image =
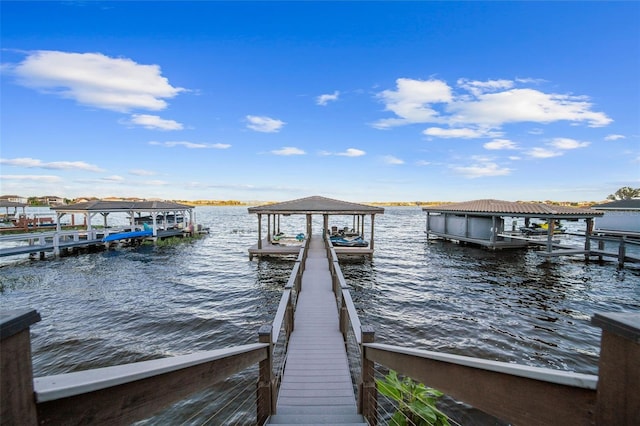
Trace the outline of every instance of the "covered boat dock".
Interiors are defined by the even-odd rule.
[[[322,233],[340,232],[337,226],[329,226],[329,216],[351,216],[352,226],[347,228],[346,233],[352,236],[368,240],[366,246],[350,247],[335,247],[336,254],[341,255],[373,256],[375,244],[374,236],[375,214],[384,214],[384,208],[342,201],[318,196],[313,196],[284,202],[251,207],[247,210],[251,214],[256,214],[258,218],[258,242],[249,249],[250,260],[255,256],[278,256],[297,255],[302,242],[313,234],[312,223],[312,215],[322,215]],[[280,233],[280,226],[281,218],[293,215],[306,215],[305,233],[297,235],[301,242],[289,245],[281,244],[277,238]],[[367,236],[365,232],[365,217],[369,217],[370,232]],[[263,231],[263,217],[266,217],[266,237]]]
[[[136,227],[148,229],[153,237],[165,237],[168,232],[177,235],[186,232],[191,233],[198,229],[195,220],[194,207],[187,205],[166,201],[111,201],[96,200],[68,205],[60,206],[52,208],[56,213],[57,230],[60,231],[62,217],[68,214],[84,214],[87,231],[92,231],[92,219],[100,214],[103,218],[103,225],[105,229],[109,228],[108,217],[112,214],[125,214],[128,221],[128,231],[135,231]],[[146,219],[149,223],[145,227]]]
[[[544,250],[539,254],[549,257],[553,256],[582,254],[586,256],[590,255],[590,238],[593,232],[594,218],[602,216],[602,212],[587,208],[580,208],[534,203],[513,202],[490,199],[483,199],[465,202],[422,207],[427,214],[426,229],[427,237],[434,237],[479,245],[492,249],[516,248],[534,245],[543,246]],[[553,241],[560,220],[585,221],[585,246],[580,248],[562,246]],[[535,237],[529,233],[531,219],[539,219],[545,221]],[[505,227],[506,218],[516,219],[524,217],[524,229],[517,229],[513,220],[511,230]]]

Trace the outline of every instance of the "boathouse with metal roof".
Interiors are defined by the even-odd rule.
[[[350,230],[363,238],[368,239],[368,245],[364,247],[335,247],[336,254],[342,255],[373,256],[375,245],[375,215],[384,214],[384,208],[349,202],[318,196],[312,196],[278,203],[268,204],[248,208],[249,214],[256,214],[258,218],[258,242],[249,249],[250,258],[266,256],[298,255],[299,245],[284,245],[274,241],[274,236],[279,233],[280,221],[282,217],[293,215],[306,215],[306,225],[305,238],[313,235],[312,222],[313,215],[323,215],[323,226],[322,233],[329,233],[331,229],[329,222],[331,216],[351,216],[353,224]],[[266,237],[263,236],[263,220],[266,216]],[[366,235],[366,218],[369,218],[370,232]]]
[[[515,248],[528,246],[534,244],[546,246],[546,255],[577,254],[574,249],[572,253],[565,249],[561,251],[553,248],[560,248],[553,240],[556,225],[562,220],[585,220],[585,249],[580,250],[580,254],[588,254],[589,237],[593,229],[593,221],[595,217],[602,216],[602,212],[591,209],[552,205],[541,203],[534,203],[514,202],[491,199],[483,199],[465,202],[422,207],[427,215],[426,232],[429,237],[434,237],[479,245],[492,249]],[[508,218],[514,219],[523,218],[527,228],[531,219],[540,219],[546,223],[546,232],[542,241],[538,238],[534,239],[523,233],[512,224],[511,230],[505,225]]]
[[[595,205],[591,208],[603,212],[603,215],[595,220],[595,230],[606,232],[623,232],[629,234],[637,234],[636,237],[640,236],[640,199],[623,199]]]

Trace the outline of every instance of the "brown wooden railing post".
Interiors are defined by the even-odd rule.
[[[30,334],[30,326],[41,319],[38,311],[27,309],[0,312],[0,425],[38,425],[36,405],[34,394]]]
[[[343,336],[344,341],[347,342],[347,337],[349,325],[349,319],[348,310],[344,298],[341,298],[339,314],[339,322],[340,330]]]
[[[375,372],[374,363],[366,358],[366,347],[362,346],[366,343],[374,343],[375,335],[373,327],[363,325],[361,328],[361,382],[358,391],[358,407],[360,414],[362,414],[371,426],[377,425],[377,390],[375,380]]]
[[[605,314],[595,314],[592,319],[592,323],[602,328],[602,332],[597,391],[596,420],[596,425],[640,425],[640,313],[607,313]]]
[[[290,293],[287,303],[285,315],[285,329],[287,340],[288,341],[292,332],[294,331],[294,311],[292,303],[292,297]]]
[[[257,424],[261,425],[265,423],[271,414],[275,413],[275,400],[273,390],[274,383],[273,376],[273,360],[272,325],[264,325],[259,330],[259,343],[269,343],[268,358],[260,362],[259,367],[259,375],[257,393]]]

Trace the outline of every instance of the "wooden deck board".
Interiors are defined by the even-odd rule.
[[[311,239],[302,280],[302,289],[298,297],[295,315],[295,328],[290,339],[286,364],[280,388],[277,404],[277,412],[286,411],[287,413],[304,414],[308,407],[325,407],[329,412],[334,407],[346,407],[351,412],[356,412],[356,402],[349,370],[348,361],[343,339],[339,329],[339,317],[331,282],[331,278],[323,242],[321,237],[317,236]]]

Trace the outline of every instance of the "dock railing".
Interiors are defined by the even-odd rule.
[[[561,424],[566,425],[640,425],[640,314],[594,314],[592,324],[602,328],[602,335],[598,376],[514,364],[384,344],[374,342],[374,329],[361,323],[331,243],[327,241],[328,258],[340,319],[340,328],[345,339],[358,398],[358,410],[371,425],[376,425],[383,415],[379,414],[375,377],[377,369],[391,369],[506,421],[521,425]],[[256,398],[256,423],[261,425],[274,413],[289,337],[294,327],[294,313],[308,248],[308,241],[301,250],[285,288],[272,323],[260,328],[258,343],[167,358],[43,377],[33,378],[29,328],[41,318],[35,310],[8,311],[0,314],[0,424],[40,425],[67,423],[129,423],[146,418],[168,406],[250,367],[259,365]]]
[[[85,244],[85,242],[99,242],[98,235],[103,235],[105,232],[94,230],[89,231],[71,230],[65,231],[50,231],[10,234],[0,236],[0,256],[11,256],[21,254],[40,254],[40,258],[44,258],[46,252],[52,252],[54,256],[59,256],[62,250]]]
[[[25,310],[3,312],[0,319],[0,378],[1,400],[0,423],[5,425],[89,424],[128,424],[148,417],[170,405],[269,358],[268,344],[258,343],[179,356],[62,374],[33,378],[29,328],[41,318],[35,310]]]
[[[309,246],[309,237],[300,249],[289,278],[285,286],[272,324],[262,326],[259,331],[259,342],[269,343],[269,357],[261,362],[258,381],[257,412],[257,424],[263,424],[271,415],[275,413],[279,387],[284,371],[287,350],[290,336],[294,329],[294,314],[298,295],[302,290],[301,284]]]
[[[359,374],[354,375],[357,385],[359,411],[371,425],[376,425],[382,416],[378,411],[378,396],[375,382],[377,369],[392,370],[443,392],[449,396],[503,420],[520,425],[546,425],[551,424],[574,425],[640,425],[640,314],[594,314],[591,323],[602,328],[599,368],[599,376],[529,366],[384,344],[374,342],[374,329],[361,323],[331,243],[327,238],[327,249],[333,280],[333,286],[340,313],[340,325],[349,353],[349,360],[359,360]]]

